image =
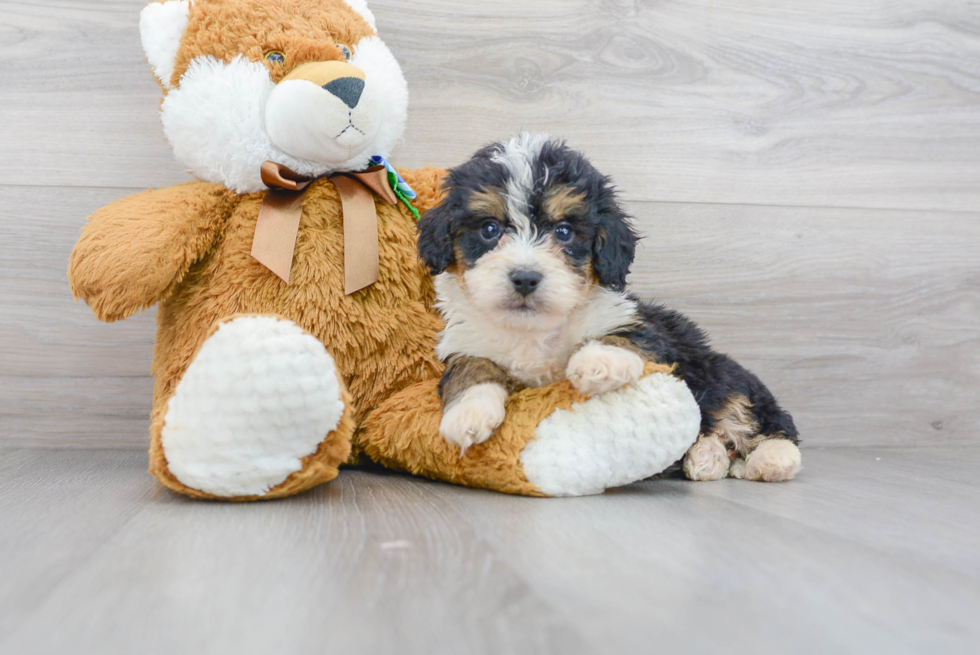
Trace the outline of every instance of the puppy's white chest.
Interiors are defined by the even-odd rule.
[[[546,385],[564,378],[567,365],[576,344],[564,339],[562,334],[557,333],[544,336],[536,335],[514,339],[509,348],[500,349],[489,358],[509,372],[512,376],[526,386],[535,387]]]

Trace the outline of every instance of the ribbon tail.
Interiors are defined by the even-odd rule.
[[[337,176],[331,179],[340,193],[343,211],[344,237],[345,293],[350,295],[379,281],[380,265],[377,209],[372,191],[355,179],[345,176]]]
[[[266,194],[260,209],[254,234],[251,255],[285,282],[289,283],[297,235],[302,213],[302,205],[305,190],[291,191],[271,188]]]

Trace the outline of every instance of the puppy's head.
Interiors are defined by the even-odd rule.
[[[542,327],[559,323],[585,301],[595,284],[618,292],[623,289],[634,255],[636,238],[627,215],[622,211],[608,178],[599,173],[583,155],[544,135],[521,134],[506,142],[493,144],[479,151],[471,160],[449,172],[444,202],[427,213],[419,225],[419,255],[434,274],[451,275],[468,301],[484,315],[513,326]]]

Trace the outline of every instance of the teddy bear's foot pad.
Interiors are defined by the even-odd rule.
[[[219,497],[261,496],[303,467],[302,459],[317,450],[319,444],[339,425],[346,409],[334,362],[321,342],[290,321],[261,316],[236,318],[220,325],[203,345],[170,399],[160,438],[170,472],[185,486]]]
[[[537,426],[535,439],[526,445],[520,456],[521,465],[528,480],[548,496],[576,496],[598,494],[609,488],[625,485],[654,475],[680,459],[696,440],[700,427],[700,410],[688,387],[674,376],[664,373],[654,373],[620,390],[593,397],[570,408],[556,410]]]

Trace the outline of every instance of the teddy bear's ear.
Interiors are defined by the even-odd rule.
[[[377,30],[375,17],[368,7],[366,0],[344,0],[346,4],[352,8],[356,12],[363,17],[365,21],[369,24],[372,29]]]
[[[189,0],[171,0],[164,2],[155,2],[147,5],[142,11],[140,17],[140,32],[143,49],[154,73],[164,87],[169,90],[174,63],[182,36],[188,23]]]

